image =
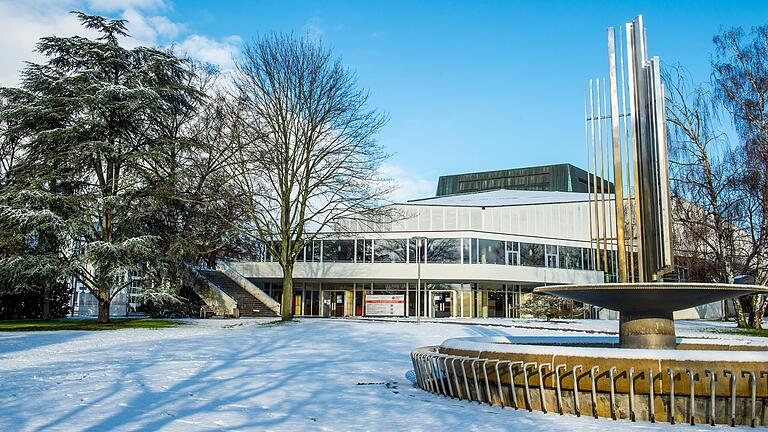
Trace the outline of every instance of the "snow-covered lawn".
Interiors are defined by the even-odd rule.
[[[296,323],[267,326],[266,321],[242,319],[190,321],[186,325],[167,329],[135,329],[95,332],[70,331],[14,333],[0,333],[0,431],[53,430],[175,430],[179,431],[216,430],[561,430],[713,430],[709,427],[621,422],[510,410],[448,399],[417,390],[404,375],[411,369],[410,348],[439,343],[449,337],[511,335],[582,335],[586,332],[616,332],[617,322],[576,320],[565,324],[522,320],[488,320],[415,323],[316,319],[303,319]],[[743,340],[747,337],[707,333],[709,326],[730,325],[717,323],[679,322],[677,334]]]

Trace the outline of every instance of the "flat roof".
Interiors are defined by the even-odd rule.
[[[590,200],[590,193],[547,191],[538,191],[503,189],[465,193],[410,200],[402,204],[417,205],[456,206],[481,207],[493,207],[504,206],[582,202]],[[606,194],[606,199],[611,195]]]

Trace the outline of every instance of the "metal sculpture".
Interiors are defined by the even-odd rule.
[[[638,16],[619,33],[618,44],[614,27],[607,28],[609,70],[608,90],[605,79],[590,80],[585,91],[585,123],[589,170],[592,174],[589,186],[592,203],[590,207],[591,237],[595,245],[594,263],[596,269],[605,271],[615,282],[656,281],[673,269],[672,234],[670,207],[667,137],[664,110],[664,88],[661,82],[659,57],[648,58],[646,36],[642,15]],[[613,179],[614,185],[606,191],[605,177]],[[617,64],[617,45],[620,59]]]

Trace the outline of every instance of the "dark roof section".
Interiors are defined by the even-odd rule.
[[[438,181],[436,196],[440,196],[502,189],[539,191],[578,192],[588,192],[591,179],[588,172],[568,163],[533,167],[527,167],[490,171],[441,176]],[[605,180],[605,193],[613,191],[613,184]],[[598,176],[598,185],[601,180]]]

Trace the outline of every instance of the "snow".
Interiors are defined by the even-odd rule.
[[[491,337],[552,335],[583,337],[593,331],[615,332],[615,322],[580,320],[548,323],[534,320],[458,320],[422,323],[328,319],[303,319],[295,323],[276,325],[257,319],[232,320],[191,320],[181,327],[162,329],[132,329],[96,332],[73,331],[0,333],[0,431],[57,430],[159,430],[182,431],[239,430],[539,430],[544,429],[584,431],[627,430],[711,430],[708,426],[693,427],[682,425],[636,423],[518,411],[450,399],[420,391],[404,376],[412,369],[409,353],[413,347],[441,344],[445,339],[475,336]],[[678,324],[680,333],[713,338],[703,325]],[[761,340],[724,334],[725,339]]]

